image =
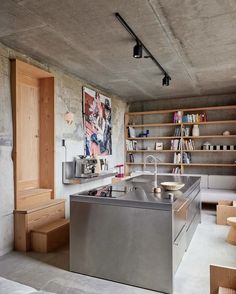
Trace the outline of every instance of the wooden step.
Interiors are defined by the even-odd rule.
[[[62,219],[55,221],[35,229],[31,231],[31,248],[33,251],[45,253],[55,250],[60,247],[69,243],[69,220],[65,219]]]
[[[39,188],[37,189],[31,189],[23,190],[18,193],[18,200],[20,200],[19,203],[18,208],[20,209],[26,207],[35,205],[39,205],[43,204],[51,199],[51,197],[52,189],[45,189]]]
[[[52,206],[60,204],[58,203],[63,203],[66,201],[63,199],[52,199],[48,200],[39,205],[40,204],[34,204],[27,206],[14,210],[14,212],[26,214],[34,212]]]
[[[35,229],[45,225],[52,222],[65,218],[65,199],[53,199],[46,202],[42,205],[35,205],[30,207],[19,209],[14,210],[14,220],[15,242],[15,250],[23,251],[27,251],[31,249],[30,242],[30,232]]]

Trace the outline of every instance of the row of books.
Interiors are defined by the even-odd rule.
[[[181,136],[181,128],[180,127],[176,127],[174,133],[175,138],[176,137]]]
[[[199,114],[187,114],[182,117],[182,122],[185,123],[192,123],[205,122],[207,121],[207,117],[206,113],[203,113]]]
[[[172,173],[175,174],[180,174],[181,173],[181,169],[179,167],[175,167],[172,169]]]
[[[188,150],[195,150],[195,145],[193,140],[191,139],[187,139],[189,140],[183,140],[183,149]]]
[[[174,158],[173,163],[176,164],[180,164],[181,162],[181,153],[174,153]]]
[[[192,160],[191,157],[191,153],[183,152],[182,157],[183,155],[182,162],[184,164],[190,164]]]
[[[126,140],[126,150],[129,151],[137,150],[137,141],[133,140]]]
[[[175,140],[171,140],[171,150],[181,150],[181,140],[179,139],[173,139]]]

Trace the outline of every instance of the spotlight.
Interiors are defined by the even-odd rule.
[[[133,51],[133,57],[136,58],[142,58],[142,44],[137,40],[136,42],[138,43],[134,46]]]
[[[166,73],[162,81],[162,85],[165,86],[169,86],[171,78],[170,79],[170,75],[169,77]]]

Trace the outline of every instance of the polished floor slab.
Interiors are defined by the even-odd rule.
[[[77,274],[68,271],[69,253],[67,247],[56,252],[48,254],[30,253],[25,254],[12,252],[0,258],[0,276],[29,285],[36,288],[54,292],[60,294],[119,294],[145,294],[158,293],[149,290],[143,289]],[[184,257],[175,277],[175,287],[174,294],[190,294],[209,293],[209,264],[216,264],[236,267],[236,247],[229,244],[225,241],[229,227],[225,226],[220,226],[215,224],[215,212],[208,210],[203,212],[202,222],[198,227],[189,248]]]

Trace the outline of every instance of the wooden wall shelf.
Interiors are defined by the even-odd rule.
[[[220,106],[193,108],[182,109],[160,110],[137,112],[127,112],[125,115],[125,140],[137,141],[138,150],[126,150],[126,144],[125,147],[125,155],[128,160],[128,154],[137,154],[138,158],[135,158],[135,162],[131,162],[127,161],[125,167],[125,173],[128,175],[132,166],[144,165],[144,158],[145,154],[160,154],[162,160],[164,155],[167,162],[164,160],[160,163],[158,163],[159,166],[180,167],[180,172],[185,173],[184,169],[190,167],[200,167],[204,168],[209,167],[213,169],[213,174],[217,174],[217,169],[224,167],[233,168],[232,173],[236,172],[235,171],[236,164],[233,163],[236,159],[233,155],[236,154],[236,150],[200,150],[202,144],[205,142],[204,139],[211,139],[211,143],[214,145],[213,139],[220,140],[221,145],[236,145],[235,139],[236,137],[236,105],[228,105],[224,106]],[[206,113],[207,121],[201,122],[183,122],[175,123],[170,121],[176,111],[181,111],[182,115]],[[137,137],[129,138],[128,133],[129,127],[143,131],[146,129],[151,128],[152,136],[146,137]],[[204,129],[203,135],[197,136],[184,136],[183,133],[184,128],[189,126],[191,130],[192,125],[199,125],[202,131],[203,127]],[[156,141],[166,140],[164,144],[164,150],[147,150],[143,148],[148,146],[153,148],[151,141]],[[169,150],[167,147],[170,140],[180,140],[181,150]],[[196,140],[196,149],[192,150],[186,150],[184,144],[184,140]],[[217,163],[218,158],[214,154],[223,154],[228,156],[226,161],[228,162],[231,155],[232,157],[232,163]],[[195,163],[190,162],[190,164],[183,163],[183,153],[192,154]],[[178,164],[169,162],[174,153],[181,153],[181,160]],[[221,128],[225,130],[223,126],[232,133],[231,135],[225,136],[218,133]],[[171,136],[172,128],[174,133],[175,128],[181,129],[180,136]],[[196,161],[199,157],[201,153],[201,162],[206,158],[206,162],[200,163]],[[217,162],[207,163],[210,155],[204,155],[207,154],[211,154],[213,158],[209,161],[215,161]],[[153,118],[149,117],[153,114]],[[150,163],[146,165],[153,165]]]

